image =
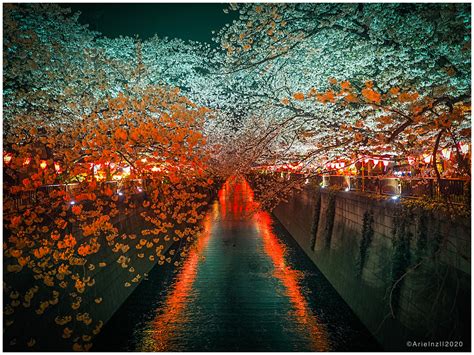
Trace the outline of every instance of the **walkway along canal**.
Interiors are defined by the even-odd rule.
[[[325,278],[278,222],[267,212],[255,212],[256,203],[253,199],[253,192],[247,182],[236,178],[225,183],[204,221],[204,230],[195,248],[187,256],[183,266],[176,272],[169,266],[158,266],[153,269],[147,281],[142,282],[106,325],[103,331],[95,341],[94,351],[308,351],[379,350],[376,342]]]

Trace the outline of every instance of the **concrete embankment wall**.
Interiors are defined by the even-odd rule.
[[[330,191],[310,184],[301,191],[294,192],[285,203],[281,203],[273,212],[379,342],[386,350],[397,351],[415,350],[406,346],[408,341],[461,341],[463,350],[470,349],[470,220],[466,218],[451,218],[438,212],[427,213],[416,209],[408,213],[400,202],[385,198],[378,200],[355,193]],[[462,350],[453,346],[450,350]]]

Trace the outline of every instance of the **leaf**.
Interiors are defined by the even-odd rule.
[[[368,102],[380,104],[381,100],[381,95],[370,87],[367,87],[361,91],[362,94]]]
[[[305,100],[303,99],[305,98],[304,93],[300,92],[297,92],[293,94],[293,98],[296,100],[301,101]]]

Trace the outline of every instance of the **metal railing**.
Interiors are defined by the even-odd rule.
[[[333,186],[348,191],[358,191],[378,194],[383,195],[398,195],[404,197],[419,197],[417,198],[427,197],[433,199],[446,200],[457,203],[465,203],[468,198],[467,195],[469,192],[470,180],[457,178],[436,180],[435,178],[403,177],[374,177],[351,176],[329,175],[323,175],[322,180],[322,186],[328,187]]]
[[[40,199],[54,191],[65,191],[72,201],[76,193],[80,192],[81,185],[78,183],[71,183],[67,184],[60,184],[44,185],[39,187],[35,190],[25,191],[20,193],[11,199],[15,210],[23,207],[34,206],[38,201]],[[116,194],[119,187],[117,181],[107,181],[103,183],[109,185]]]

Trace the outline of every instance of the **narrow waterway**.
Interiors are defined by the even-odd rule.
[[[182,267],[175,274],[171,267],[155,267],[149,276],[149,280],[141,283],[130,297],[106,325],[102,333],[96,340],[93,350],[98,351],[311,351],[378,350],[375,341],[324,277],[289,235],[267,212],[255,212],[256,205],[251,188],[246,181],[240,179],[226,182],[219,193],[219,197],[210,210],[204,221],[204,230],[195,249],[188,255]]]

